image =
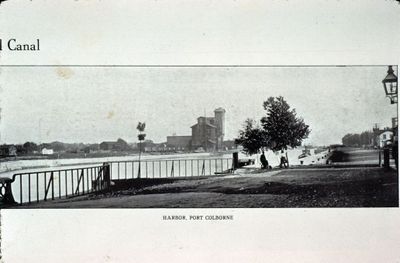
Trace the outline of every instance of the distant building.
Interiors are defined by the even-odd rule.
[[[107,141],[102,141],[104,142],[100,143],[99,148],[100,146],[100,150],[107,151],[112,150],[114,145],[117,142]]]
[[[171,136],[167,136],[166,147],[163,149],[166,151],[192,151],[199,152],[219,150],[225,150],[234,148],[235,146],[233,141],[224,142],[225,128],[225,110],[222,108],[218,108],[214,110],[214,117],[209,117],[201,116],[197,118],[197,123],[191,126],[192,134],[191,136],[177,136],[175,135]]]
[[[136,150],[140,150],[140,149],[145,152],[149,152],[153,151],[154,147],[156,147],[157,143],[156,145],[152,140],[146,140],[142,141],[143,142],[137,144],[138,148],[136,148]]]
[[[202,148],[207,151],[214,150],[221,150],[223,147],[223,143],[225,123],[225,111],[223,108],[219,108],[214,111],[214,117],[204,117],[202,116],[197,118],[197,123],[191,127],[192,131],[192,149]]]
[[[192,136],[177,136],[173,135],[175,136],[167,136],[167,147],[173,148],[176,150],[183,151],[187,151],[191,149],[192,140]]]
[[[99,148],[100,146],[100,150],[107,151],[127,151],[131,149],[129,145],[123,140],[121,139],[116,140],[118,141],[105,141],[101,143],[100,142]]]
[[[392,131],[386,130],[379,135],[378,139],[379,147],[382,148],[392,143],[393,133]]]
[[[373,139],[372,143],[374,147],[379,147],[381,148],[392,142],[393,134],[392,130],[391,129],[387,127],[383,129],[379,129],[377,125],[375,125],[373,129],[374,138]]]
[[[44,155],[50,155],[54,154],[54,153],[53,149],[50,149],[44,148],[41,150],[41,154]]]
[[[172,150],[168,148],[166,143],[165,142],[163,143],[154,143],[150,145],[146,145],[144,148],[144,151],[147,152],[167,152]]]

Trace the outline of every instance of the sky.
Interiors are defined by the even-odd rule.
[[[372,129],[373,124],[378,123],[380,127],[391,126],[391,118],[396,116],[396,105],[391,105],[389,99],[385,97],[382,81],[386,74],[387,66],[350,67],[2,67],[0,83],[3,94],[2,100],[1,143],[46,142],[56,141],[93,143],[121,138],[129,142],[136,141],[137,132],[135,128],[139,121],[146,122],[146,137],[156,142],[164,142],[169,135],[191,135],[191,127],[199,116],[213,116],[213,110],[222,106],[226,111],[225,139],[232,139],[236,137],[246,117],[258,120],[266,114],[261,104],[270,96],[283,96],[290,105],[311,129],[311,134],[305,142],[318,145],[325,145],[341,142],[341,138],[347,133],[358,133]]]
[[[4,40],[15,38],[22,43],[32,43],[39,38],[41,50],[37,52],[0,52],[0,65],[319,65],[398,65],[400,15],[398,2],[365,0],[351,1],[233,1],[229,0],[181,1],[97,1],[20,1],[3,2],[0,9],[0,37]],[[165,141],[168,134],[189,135],[191,126],[199,115],[211,116],[216,107],[226,108],[226,139],[234,138],[246,117],[258,119],[263,116],[262,102],[269,96],[282,95],[312,129],[308,143],[321,144],[338,143],[345,133],[369,130],[376,122],[386,127],[397,112],[384,96],[381,80],[386,76],[386,67],[333,68],[273,68],[203,68],[61,67],[5,67],[0,68],[0,105],[1,109],[0,143],[46,142],[58,140],[68,142],[97,142],[122,138],[130,142],[137,140],[135,126],[139,120],[147,123],[147,138],[159,142]]]

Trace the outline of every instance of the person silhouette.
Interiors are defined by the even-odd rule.
[[[285,168],[287,168],[287,162],[286,158],[284,154],[284,152],[282,149],[280,159],[280,163],[279,167],[282,168],[282,166]]]
[[[268,169],[269,165],[269,164],[265,156],[264,151],[262,151],[262,153],[260,157],[260,161],[262,166],[260,167],[263,169]]]

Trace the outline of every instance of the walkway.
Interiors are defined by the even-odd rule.
[[[292,169],[255,173],[237,174],[220,177],[191,180],[182,180],[171,183],[146,187],[141,189],[122,191],[100,196],[86,196],[73,199],[39,203],[28,208],[104,208],[108,207],[121,208],[137,208],[141,207],[152,208],[180,208],[184,207],[195,208],[202,208],[275,207],[398,207],[398,179],[397,172],[393,170],[387,171],[377,168],[354,168]]]

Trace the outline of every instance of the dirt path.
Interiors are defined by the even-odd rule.
[[[41,203],[25,207],[33,208],[37,207],[44,208],[103,208],[107,207],[122,208],[133,208],[137,207],[160,208],[185,207],[195,208],[199,207],[216,208],[226,207],[230,208],[239,207],[384,207],[393,206],[398,207],[398,177],[396,171],[385,171],[380,168],[344,168],[340,169],[295,169],[264,172],[254,172],[246,174],[194,180],[182,180],[171,183],[151,186],[140,189],[134,189],[97,196],[93,195]]]

